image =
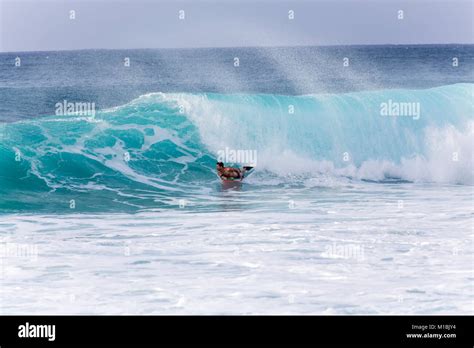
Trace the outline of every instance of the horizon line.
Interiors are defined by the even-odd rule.
[[[103,51],[107,50],[112,51],[135,50],[187,50],[191,49],[195,50],[202,49],[231,49],[254,48],[299,48],[322,47],[332,47],[377,46],[440,46],[457,45],[472,46],[474,43],[465,43],[460,42],[456,43],[419,43],[421,44],[412,43],[408,44],[404,43],[368,44],[335,44],[313,45],[302,45],[282,46],[278,45],[274,46],[270,45],[254,46],[210,46],[188,47],[153,47],[131,48],[89,48],[67,49],[45,50],[31,50],[9,51],[0,51],[0,54],[19,53],[29,53],[52,52],[64,52],[87,51]]]

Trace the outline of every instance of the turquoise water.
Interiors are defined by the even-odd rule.
[[[178,199],[207,200],[218,192],[214,165],[220,151],[227,149],[255,151],[258,168],[250,184],[259,190],[259,179],[273,178],[297,185],[309,179],[324,175],[342,178],[380,182],[399,181],[472,185],[472,158],[473,84],[458,84],[423,90],[390,90],[296,96],[258,94],[152,93],[144,95],[124,105],[99,111],[94,117],[77,115],[52,116],[4,124],[2,128],[0,191],[2,195],[0,210],[8,211],[71,212],[70,201],[76,200],[75,211],[136,211],[148,208],[174,208]],[[389,100],[420,104],[419,116],[404,117],[380,116],[380,104]],[[459,161],[452,161],[453,153],[457,154]],[[206,209],[213,209],[205,203]]]
[[[467,45],[386,46],[153,50],[93,50],[65,52],[2,53],[0,57],[0,248],[2,278],[0,312],[6,314],[472,314],[473,143],[474,47]],[[225,153],[224,163],[242,166],[251,160],[256,169],[241,185],[223,185],[215,172],[215,162]],[[95,114],[57,115],[55,105],[64,101],[95,103]],[[412,105],[405,114],[388,116],[382,110],[385,105]],[[123,57],[131,57],[131,68],[123,68]],[[22,58],[22,67],[12,65],[17,54]],[[241,58],[239,70],[232,65],[235,55]],[[351,65],[343,68],[342,57],[350,57]],[[459,66],[452,67],[453,57],[459,57]]]

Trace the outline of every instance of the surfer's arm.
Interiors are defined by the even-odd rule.
[[[222,179],[227,179],[231,176],[232,176],[229,172],[228,170],[224,170],[223,172],[219,173],[218,172],[218,176]]]

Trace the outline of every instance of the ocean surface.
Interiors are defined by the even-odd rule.
[[[473,314],[474,52],[474,45],[444,45],[398,46],[112,50],[0,53],[0,314],[469,314]],[[234,165],[248,164],[250,156],[257,169],[240,184],[223,185],[214,172],[217,158]],[[58,112],[58,103],[93,103],[93,112]],[[390,107],[406,105],[405,115]],[[389,105],[389,114],[382,113],[382,105]]]

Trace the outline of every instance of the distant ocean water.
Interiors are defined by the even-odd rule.
[[[0,53],[0,237],[13,252],[5,252],[2,313],[374,313],[472,313],[473,142],[474,45],[430,45],[426,46],[378,46],[149,50],[93,50],[62,52]],[[258,169],[240,186],[224,187],[213,170],[219,153],[224,150],[256,151]],[[95,103],[96,115],[56,115],[56,104],[64,101]],[[408,103],[419,108],[417,115],[381,116],[382,103]],[[116,308],[115,301],[131,303],[129,307]],[[61,301],[47,295],[54,290]],[[22,66],[14,67],[17,56]],[[80,284],[91,283],[86,290]]]

